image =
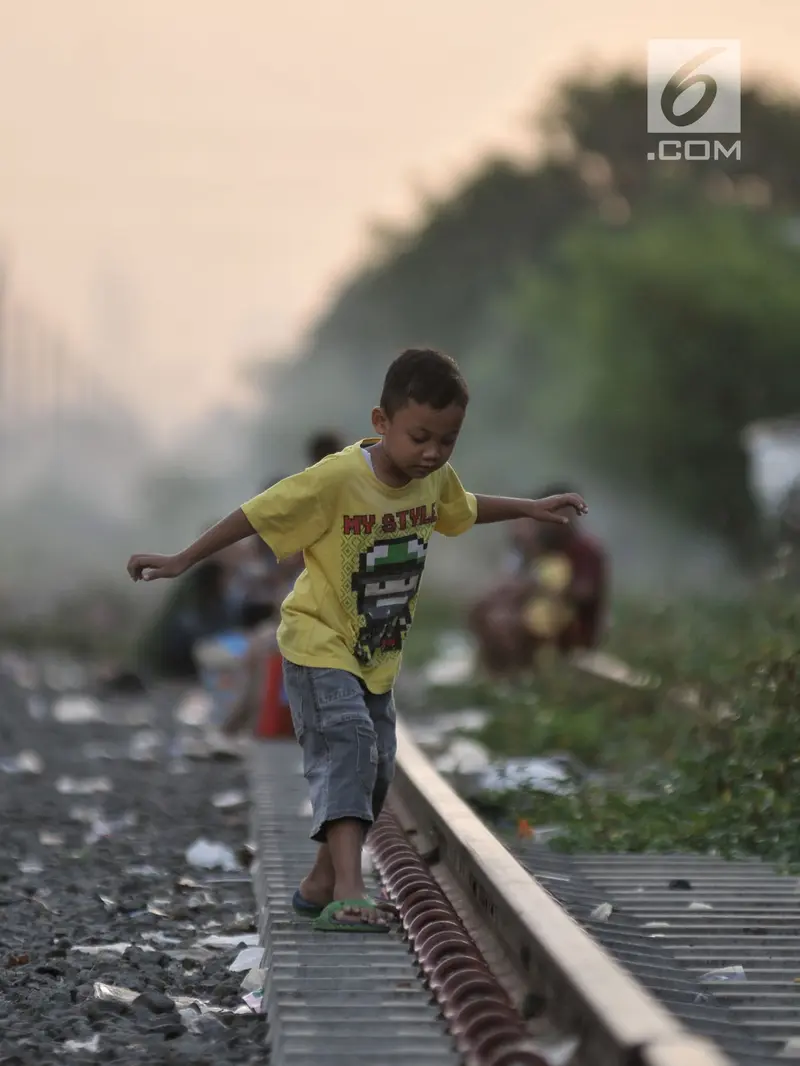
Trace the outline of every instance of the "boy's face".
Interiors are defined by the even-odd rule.
[[[383,447],[388,457],[403,474],[412,479],[423,479],[446,464],[452,453],[466,413],[462,407],[452,404],[441,410],[410,400],[405,406],[396,411],[391,420],[380,407],[373,409],[372,419],[375,430],[383,439]]]

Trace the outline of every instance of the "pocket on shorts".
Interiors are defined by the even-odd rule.
[[[376,783],[379,761],[378,747],[374,731],[365,724],[357,722],[349,727],[354,731],[357,748],[356,763],[356,769],[360,784],[366,795],[371,795]]]
[[[293,727],[298,741],[302,741],[306,732],[314,727],[315,708],[313,695],[308,676],[308,668],[298,666],[284,659],[283,666],[283,676],[284,688],[291,716]]]
[[[397,718],[395,701],[393,692],[386,694],[385,701],[382,705],[381,710],[381,716],[393,726],[396,726]]]
[[[395,759],[397,747],[397,718],[393,695],[391,691],[384,694],[376,694],[370,693],[367,698],[367,705],[375,730],[380,760],[384,762],[391,762]]]
[[[370,721],[365,701],[363,688],[358,678],[346,671],[332,668],[311,668],[309,679],[313,692],[315,705],[320,719],[332,724],[356,720]]]
[[[376,732],[366,701],[363,687],[359,679],[346,671],[335,669],[314,669],[311,679],[313,688],[317,719],[316,726],[326,743],[332,775],[337,776],[344,770],[347,775],[355,774],[364,794],[370,796],[375,784],[379,756]],[[347,786],[342,779],[330,785],[330,791],[347,790]]]

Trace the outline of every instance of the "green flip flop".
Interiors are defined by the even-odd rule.
[[[309,901],[305,900],[298,889],[294,894],[292,900],[292,907],[296,914],[302,917],[315,918],[319,916],[325,908]],[[370,897],[379,910],[387,914],[396,920],[400,917],[397,906],[386,896],[386,892],[382,890]]]
[[[388,933],[390,928],[388,922],[374,923],[355,921],[338,920],[335,916],[346,908],[357,908],[361,910],[372,910],[385,915],[385,911],[373,901],[362,899],[338,900],[328,905],[312,922],[312,926],[316,931],[329,932],[364,933]]]

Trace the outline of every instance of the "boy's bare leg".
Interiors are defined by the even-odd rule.
[[[284,681],[291,707],[294,726],[302,747],[304,770],[309,786],[312,809],[312,837],[321,844],[313,867],[300,886],[300,894],[308,902],[327,905],[333,902],[355,901],[352,906],[337,911],[334,921],[340,923],[388,925],[367,891],[362,872],[362,851],[366,834],[375,817],[375,797],[384,742],[379,743],[372,717],[366,703],[365,689],[359,679],[346,671],[335,669],[317,670],[284,660]],[[369,751],[363,741],[368,735],[370,740]]]
[[[313,868],[300,884],[300,893],[304,900],[322,907],[326,906],[334,900],[334,895],[336,880],[335,872],[329,847],[326,842],[319,845]]]
[[[355,922],[364,923],[384,924],[386,920],[371,900],[363,879],[361,857],[364,840],[364,823],[356,819],[341,819],[327,823],[327,841],[319,847],[314,866],[305,880],[301,883],[300,890],[304,899],[323,906],[335,900],[365,900],[365,907],[348,907],[337,916],[337,920],[345,922],[349,919]]]

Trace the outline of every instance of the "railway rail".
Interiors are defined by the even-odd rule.
[[[675,859],[675,872],[692,887],[670,891],[666,858],[646,870],[625,857],[567,860],[537,846],[512,854],[438,775],[402,723],[398,727],[398,768],[388,807],[369,837],[374,871],[398,906],[400,922],[389,935],[319,934],[290,910],[290,898],[313,853],[299,752],[292,742],[268,741],[254,746],[248,760],[258,854],[254,877],[266,971],[264,997],[274,1066],[317,1063],[321,1066],[465,1064],[487,1066],[757,1066],[772,1060],[776,1052],[791,1053],[794,1023],[774,1024],[769,1039],[746,1024],[758,1009],[734,983],[722,986],[726,1001],[700,976],[727,963],[733,947],[706,940],[698,953],[694,931],[703,932],[709,911],[686,910],[697,892],[711,900],[726,875],[724,864],[703,867],[704,859]],[[731,902],[745,877],[758,889],[772,873],[731,873]],[[591,917],[600,903],[612,903],[607,921]],[[773,890],[784,900],[787,888]]]

